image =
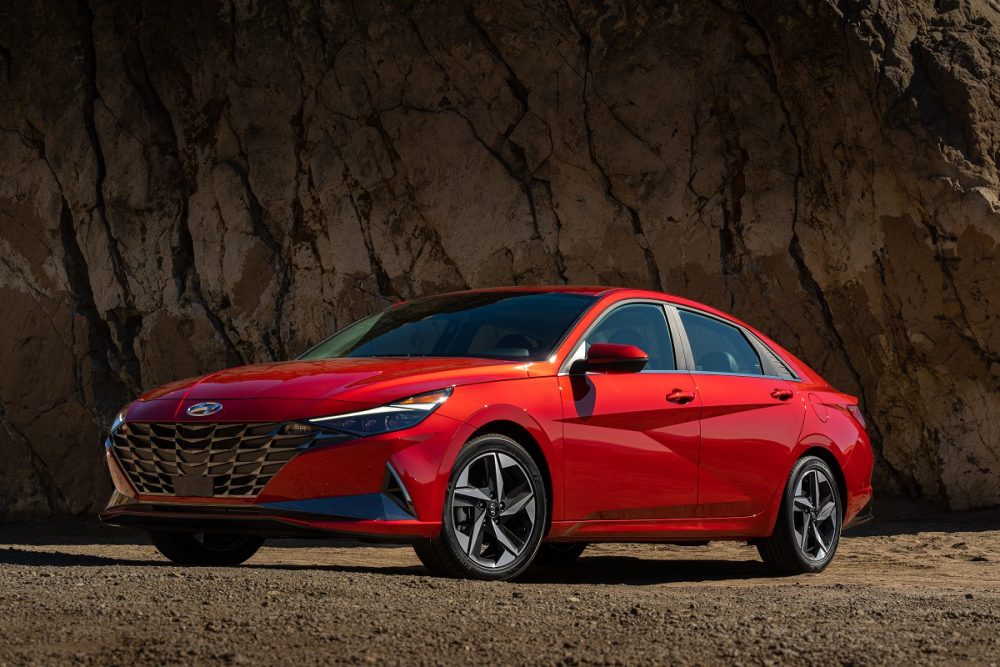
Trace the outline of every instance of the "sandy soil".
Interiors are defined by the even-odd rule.
[[[727,542],[692,548],[644,545],[607,545],[590,547],[576,566],[561,569],[533,568],[521,582],[488,583],[435,579],[426,574],[408,548],[283,541],[266,547],[244,567],[221,569],[180,569],[165,563],[140,534],[88,523],[0,526],[0,665],[75,663],[99,665],[376,663],[381,664],[781,664],[998,664],[1000,654],[1000,510],[950,516],[891,504],[880,520],[846,534],[834,564],[823,574],[786,579],[768,576],[752,547]]]

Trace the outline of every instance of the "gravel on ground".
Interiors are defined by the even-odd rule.
[[[496,665],[655,664],[997,664],[1000,660],[1000,509],[953,515],[900,505],[879,520],[844,535],[834,564],[822,574],[787,578],[769,576],[753,548],[741,543],[716,543],[703,547],[651,545],[593,545],[574,567],[532,569],[517,583],[486,583],[429,577],[408,547],[351,546],[341,542],[276,541],[267,544],[249,563],[235,568],[179,568],[164,561],[141,533],[97,525],[93,522],[0,525],[0,665],[64,664],[115,665],[209,664],[492,664]]]

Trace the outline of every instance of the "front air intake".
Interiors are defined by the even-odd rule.
[[[383,488],[383,494],[389,498],[399,507],[410,515],[415,517],[416,513],[411,499],[398,474],[392,466],[393,465],[386,463],[386,473]]]

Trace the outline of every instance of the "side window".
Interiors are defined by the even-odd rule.
[[[585,349],[595,343],[629,344],[638,347],[647,353],[649,360],[643,370],[675,370],[676,366],[673,351],[673,346],[663,308],[653,304],[634,303],[618,307],[605,317],[587,337],[585,341]]]
[[[761,361],[753,347],[739,329],[715,319],[679,308],[679,315],[688,337],[696,371],[763,375]]]
[[[796,380],[797,378],[784,361],[768,346],[758,339],[758,350],[762,350],[766,361],[770,362],[771,372],[782,379],[791,380]]]

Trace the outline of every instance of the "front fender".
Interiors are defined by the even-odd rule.
[[[441,460],[439,476],[446,480],[450,477],[455,462],[462,448],[477,432],[488,431],[491,425],[496,425],[498,431],[509,434],[513,431],[523,431],[533,440],[542,459],[543,475],[548,475],[552,488],[550,503],[553,520],[561,520],[563,502],[562,463],[562,406],[556,377],[541,377],[460,388],[442,408],[442,413],[462,421],[462,425],[456,430]]]

